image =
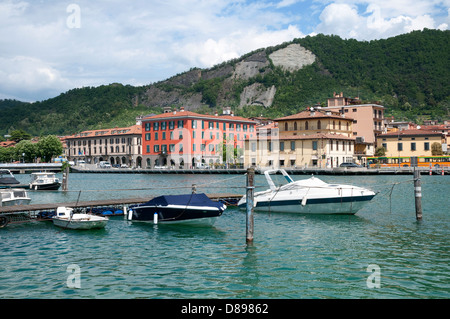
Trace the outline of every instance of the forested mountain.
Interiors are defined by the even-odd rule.
[[[13,130],[22,129],[34,135],[49,134],[63,135],[90,129],[132,125],[137,115],[161,112],[164,106],[183,107],[200,112],[221,112],[222,107],[230,105],[236,114],[244,116],[264,116],[275,117],[292,114],[317,103],[324,105],[333,92],[343,92],[345,96],[353,97],[358,96],[364,102],[374,102],[386,106],[386,115],[394,115],[396,119],[407,119],[420,122],[427,118],[441,120],[450,118],[449,84],[450,80],[450,31],[429,30],[425,29],[386,39],[369,41],[359,41],[320,34],[248,53],[241,58],[228,61],[209,69],[194,68],[163,81],[142,87],[114,84],[74,89],[48,100],[32,103],[27,103],[11,100],[0,101],[0,134],[3,135]]]

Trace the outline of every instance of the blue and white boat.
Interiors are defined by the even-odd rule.
[[[173,195],[166,195],[155,197],[146,203],[130,206],[127,216],[128,220],[139,221],[144,221],[156,223],[202,223],[213,224],[216,218],[222,215],[223,212],[227,207],[224,203],[212,201],[207,195],[202,193],[198,194],[194,193],[193,194]]]
[[[361,187],[341,184],[328,184],[313,176],[307,179],[295,181],[289,176],[285,170],[281,169],[277,170],[269,170],[264,172],[267,181],[271,189],[260,192],[255,192],[254,197],[254,211],[277,212],[293,213],[304,214],[354,214],[376,195],[373,191]],[[279,170],[287,180],[287,184],[277,187],[272,180],[270,174],[278,172]],[[246,195],[237,203],[240,208],[246,208]]]

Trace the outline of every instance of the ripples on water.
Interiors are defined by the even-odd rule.
[[[47,222],[12,225],[0,230],[0,298],[446,298],[450,297],[449,197],[450,176],[422,176],[424,220],[418,223],[415,219],[412,176],[318,176],[325,181],[346,183],[369,187],[379,192],[375,199],[354,216],[314,216],[261,213],[255,214],[255,239],[253,245],[247,246],[245,242],[245,213],[230,206],[212,227],[197,227],[180,225],[156,225],[126,221],[121,217],[113,217],[104,230],[81,231],[63,230]],[[70,174],[70,192],[30,192],[34,203],[55,201],[62,202],[77,200],[81,188],[80,200],[152,196],[164,193],[188,193],[192,184],[211,184],[210,188],[198,189],[209,193],[229,192],[244,193],[245,177],[222,175],[168,175]],[[381,270],[381,288],[367,288],[367,266],[377,264]],[[77,264],[81,271],[81,288],[69,288],[67,266]],[[257,176],[256,184],[266,187],[263,176]],[[29,176],[17,175],[24,183]],[[169,189],[174,186],[186,188]]]

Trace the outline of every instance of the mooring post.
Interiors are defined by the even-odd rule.
[[[253,214],[254,210],[254,180],[255,172],[253,168],[247,168],[247,177],[246,200],[246,243],[253,243],[254,222],[254,218]]]
[[[421,188],[420,173],[416,166],[415,168],[414,166],[414,181],[415,199],[416,219],[419,220],[417,221],[422,220],[422,205],[421,201],[422,195]]]
[[[64,170],[63,174],[62,189],[64,191],[68,191],[68,186],[69,170],[69,166],[67,165]]]

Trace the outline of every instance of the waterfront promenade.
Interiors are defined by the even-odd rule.
[[[104,174],[108,173],[135,174],[246,174],[247,168],[230,168],[226,169],[218,168],[212,168],[202,169],[198,168],[192,169],[166,168],[156,168],[151,169],[143,168],[100,168],[94,164],[83,164],[70,167],[73,173],[99,173]],[[313,167],[303,168],[281,167],[292,175],[385,175],[408,175],[413,174],[413,167],[393,167],[371,168],[362,167],[360,168],[325,168]],[[24,174],[37,171],[44,171],[61,172],[61,163],[42,163],[38,164],[32,163],[21,163],[19,164],[0,164],[0,169],[7,169],[16,174]],[[450,167],[433,167],[431,170],[431,175],[450,175]],[[260,168],[259,167],[255,169],[255,174],[263,174],[264,171],[275,168],[268,167]],[[420,174],[430,174],[430,168],[428,167],[419,167]]]
[[[86,164],[84,167],[76,166],[72,167],[72,172],[83,173],[99,173],[103,174],[108,173],[139,174],[139,173],[146,174],[244,174],[247,172],[247,168],[237,169],[233,168],[229,169],[218,169],[214,168],[202,169],[187,169],[165,168],[152,169],[134,168],[111,168],[109,169],[99,168],[94,165],[90,165]],[[292,168],[284,167],[287,173],[293,175],[412,175],[415,168],[409,167],[373,168],[368,169],[364,167],[358,168],[319,168],[315,167],[307,168]],[[431,174],[444,175],[450,174],[450,170],[449,166],[444,168],[431,168]],[[266,168],[255,168],[255,174],[262,174],[267,170],[276,168],[264,167]],[[430,169],[426,167],[419,167],[418,169],[421,174],[430,174]]]

